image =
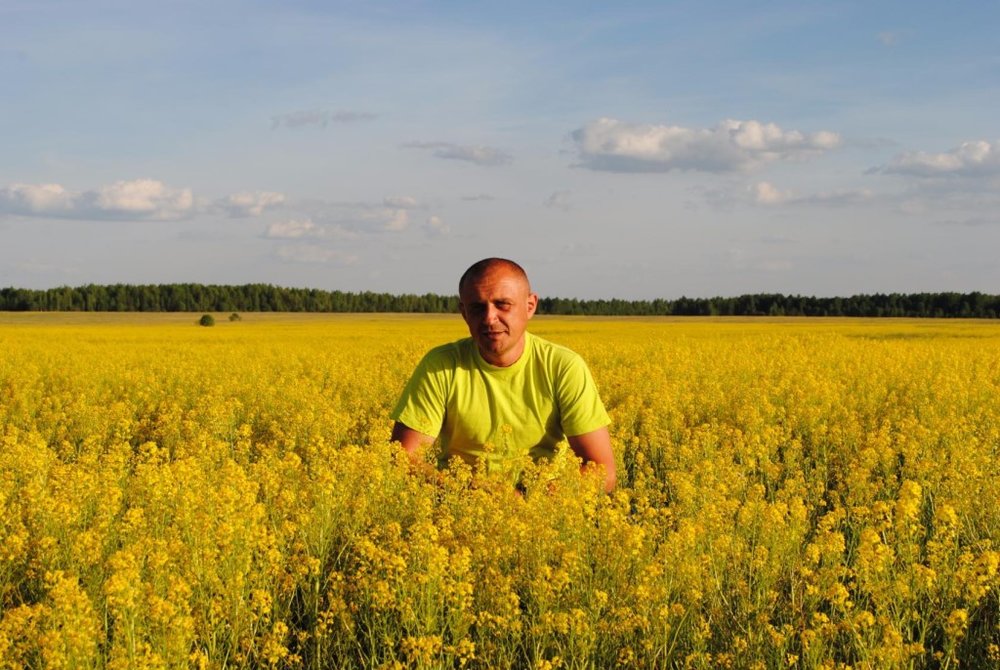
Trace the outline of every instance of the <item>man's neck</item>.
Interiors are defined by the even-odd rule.
[[[495,367],[509,367],[518,362],[526,349],[527,333],[524,333],[515,347],[495,359],[492,354],[488,354],[480,351],[480,355],[486,362]]]

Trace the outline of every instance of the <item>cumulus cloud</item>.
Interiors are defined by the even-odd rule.
[[[573,207],[570,200],[571,192],[567,190],[560,190],[552,193],[543,203],[546,207],[559,209],[564,211],[568,211]]]
[[[274,252],[275,257],[281,261],[289,263],[316,264],[333,264],[350,265],[358,262],[358,257],[335,249],[330,249],[314,244],[297,244],[278,247]]]
[[[431,150],[433,156],[440,158],[465,161],[484,166],[495,166],[510,163],[512,159],[510,155],[496,148],[478,145],[461,145],[445,142],[410,142],[402,145],[403,148],[409,148]]]
[[[369,112],[347,111],[332,111],[318,109],[314,110],[302,110],[271,116],[271,130],[281,127],[293,129],[311,126],[316,126],[325,128],[332,123],[346,124],[374,120],[378,115]]]
[[[275,192],[255,191],[251,192],[242,192],[230,195],[217,201],[215,205],[216,209],[225,213],[231,218],[241,218],[261,215],[265,210],[274,208],[284,204],[286,199],[284,194]]]
[[[710,172],[723,172],[748,169],[766,162],[801,159],[839,147],[841,140],[838,134],[828,131],[807,134],[794,130],[787,131],[774,124],[755,121],[726,120],[711,128],[687,128],[676,126],[645,124],[632,124],[604,117],[574,131],[571,136],[576,145],[580,166],[593,170],[615,172],[665,172],[673,170],[690,170]]]
[[[427,233],[432,236],[437,236],[444,235],[450,232],[450,228],[439,216],[429,216],[425,223],[424,228]]]
[[[994,143],[983,140],[965,142],[955,148],[943,153],[905,152],[898,155],[886,166],[869,170],[869,172],[920,177],[941,177],[945,176],[964,177],[984,177],[1000,174],[1000,142]]]
[[[79,194],[71,193],[59,184],[13,184],[0,190],[0,208],[8,213],[27,215],[61,216],[72,212],[74,208],[74,202],[79,199]]]
[[[191,190],[171,188],[159,181],[150,179],[138,179],[127,181],[118,181],[91,191],[73,192],[58,184],[15,184],[0,189],[0,212],[27,216],[97,220],[177,220],[191,215],[195,209],[195,201]]]

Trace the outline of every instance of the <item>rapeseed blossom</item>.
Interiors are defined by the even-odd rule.
[[[464,335],[457,317],[254,315],[203,330],[178,315],[24,315],[0,315],[0,655],[0,668],[849,668],[993,667],[1000,658],[1000,326],[987,322],[807,320],[535,319],[533,332],[571,347],[587,359],[611,417],[620,488],[605,496],[596,477],[581,476],[571,454],[526,468],[524,494],[462,462],[418,472],[389,440],[389,412],[414,363],[430,345]]]

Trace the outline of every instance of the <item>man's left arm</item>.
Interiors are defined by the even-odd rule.
[[[608,427],[604,426],[596,430],[576,436],[566,436],[573,453],[584,461],[582,472],[592,468],[592,464],[604,467],[604,490],[608,492],[612,491],[616,484],[616,467]]]

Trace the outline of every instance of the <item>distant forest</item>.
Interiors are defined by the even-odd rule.
[[[64,287],[42,290],[0,288],[0,311],[271,312],[378,312],[449,313],[458,311],[458,297],[454,295],[350,292],[281,287],[265,284],[227,285],[177,284],[153,285],[91,285],[77,287]],[[649,300],[540,298],[538,313],[555,315],[668,316],[835,316],[1000,318],[1000,296],[976,292],[968,293],[943,292],[937,293],[856,295],[849,297],[823,298],[797,295],[757,294],[732,297],[660,299]]]

